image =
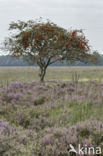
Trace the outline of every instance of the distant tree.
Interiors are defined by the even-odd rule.
[[[96,60],[94,64],[97,65],[103,65],[103,55],[98,52],[99,51],[94,51],[93,54],[94,57],[96,57]]]
[[[53,23],[49,21],[43,22],[42,20],[38,21],[33,21],[31,20],[26,22],[22,21],[18,21],[17,23],[13,22],[10,24],[9,29],[12,33],[11,36],[5,39],[4,44],[5,49],[9,51],[12,56],[16,57],[25,56],[26,60],[27,62],[27,60],[38,65],[40,69],[40,81],[43,83],[46,72],[47,67],[52,64],[58,61],[68,61],[70,62],[79,60],[83,62],[84,61],[86,61],[92,57],[89,53],[90,49],[88,45],[88,41],[85,37],[82,31],[83,30],[71,30],[69,31],[65,29],[60,27]]]

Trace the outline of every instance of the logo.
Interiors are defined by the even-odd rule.
[[[69,153],[72,152],[77,154],[77,152],[72,144],[69,145],[71,149],[70,148]]]
[[[88,147],[87,145],[81,146],[81,144],[78,144],[78,148],[76,150],[72,144],[70,144],[69,147],[69,151],[67,152],[72,153],[86,155],[84,154],[92,155],[90,154],[95,155],[100,155],[101,153],[101,148],[99,147],[93,148],[95,147]]]

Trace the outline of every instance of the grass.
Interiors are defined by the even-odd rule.
[[[47,81],[67,81],[72,79],[72,75],[76,73],[74,72],[78,73],[79,76],[80,74],[80,80],[84,81],[91,80],[103,80],[103,67],[99,67],[93,66],[94,67],[89,66],[91,67],[48,67],[47,72],[45,79]],[[16,81],[38,81],[39,79],[38,75],[39,71],[38,67],[0,67],[0,81],[7,83],[7,82]]]

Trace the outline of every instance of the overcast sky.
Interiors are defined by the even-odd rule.
[[[7,35],[9,24],[12,21],[22,20],[26,20],[35,19],[41,17],[50,19],[53,22],[67,29],[71,28],[74,29],[83,29],[86,36],[89,41],[89,43],[92,47],[92,49],[97,50],[99,51],[97,52],[103,53],[103,4],[103,0],[0,0],[0,42],[2,42]]]

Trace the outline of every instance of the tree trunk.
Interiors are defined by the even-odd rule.
[[[43,67],[41,68],[40,69],[40,75],[39,73],[40,78],[40,82],[44,82],[44,78],[46,73],[46,69],[47,68]]]

